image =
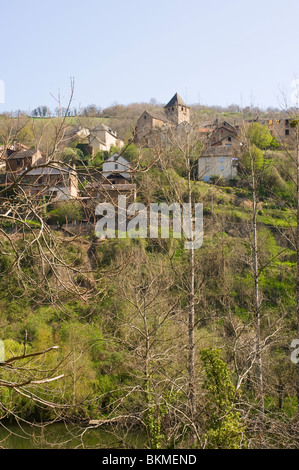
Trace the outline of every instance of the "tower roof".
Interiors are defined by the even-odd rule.
[[[178,93],[175,93],[175,94],[172,98],[164,107],[165,108],[171,107],[172,106],[179,105],[183,106],[188,107],[184,102],[180,96],[179,97]]]

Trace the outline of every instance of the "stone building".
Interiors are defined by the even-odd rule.
[[[39,162],[42,162],[42,156],[39,150],[22,149],[17,151],[8,152],[6,159],[6,173],[8,181],[12,181],[22,172],[34,166]]]
[[[124,157],[120,156],[116,153],[108,158],[103,164],[102,172],[98,177],[87,184],[84,191],[86,196],[85,199],[87,206],[91,207],[94,203],[105,202],[117,204],[118,196],[123,195],[127,197],[127,201],[131,203],[136,201],[136,185],[132,181],[130,164]]]
[[[231,179],[237,176],[238,159],[233,156],[233,151],[231,147],[219,146],[215,146],[213,147],[209,147],[206,151],[198,160],[198,179],[207,182],[209,182],[212,176],[217,176],[227,180]]]
[[[47,197],[54,201],[64,201],[77,198],[78,194],[78,179],[76,171],[72,166],[55,164],[53,163],[46,167],[34,167],[28,172],[24,176],[20,181],[20,185],[27,195],[37,198]]]
[[[266,124],[272,136],[276,138],[278,142],[282,142],[286,141],[290,139],[290,137],[294,137],[294,130],[291,125],[292,119],[290,118],[282,117],[278,119],[271,119],[267,120]]]
[[[110,151],[111,147],[118,147],[120,150],[124,146],[124,142],[120,139],[118,137],[116,132],[102,123],[97,126],[89,131],[88,142],[91,147],[94,154],[101,150],[104,151]]]
[[[138,144],[147,147],[155,146],[156,145],[163,146],[167,144],[167,135],[171,132],[176,132],[176,131],[182,123],[189,123],[190,119],[190,109],[184,102],[180,96],[176,93],[163,109],[163,113],[160,115],[156,115],[147,111],[142,114],[138,120],[135,131],[135,139]]]
[[[198,160],[198,179],[207,182],[209,182],[212,176],[217,176],[227,180],[231,179],[237,176],[238,166],[238,160],[237,156],[240,143],[238,140],[238,129],[225,121],[219,124],[219,122],[215,121],[214,125],[209,127],[210,131],[207,137],[207,147],[204,153]]]
[[[92,128],[82,127],[71,128],[66,131],[63,139],[61,145],[61,149],[72,145],[77,142],[77,143],[84,144],[88,147],[90,154],[95,154],[100,151],[104,151],[109,152],[112,147],[117,147],[121,149],[124,145],[124,142],[118,137],[116,132],[109,127],[101,123],[97,126]]]
[[[179,95],[176,93],[168,103],[164,106],[165,114],[167,120],[172,122],[176,127],[183,122],[190,123],[190,107],[187,106]]]
[[[210,144],[212,147],[215,146],[224,146],[231,147],[236,144],[237,138],[238,133],[236,128],[224,120],[221,124],[216,123],[216,126],[213,132],[211,133],[210,138]]]

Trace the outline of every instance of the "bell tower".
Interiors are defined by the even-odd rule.
[[[186,105],[180,96],[176,93],[166,106],[164,107],[165,113],[166,118],[174,124],[177,125],[182,124],[180,123],[185,122],[189,123],[190,119],[190,113],[189,115],[190,107]]]

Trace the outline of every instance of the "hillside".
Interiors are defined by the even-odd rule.
[[[155,161],[155,150],[143,149],[140,170],[136,176],[139,203],[187,201],[191,194],[193,201],[202,203],[204,212],[204,244],[194,252],[193,266],[182,239],[97,239],[94,224],[78,226],[75,234],[52,225],[53,207],[34,206],[35,217],[28,211],[24,225],[22,203],[19,207],[19,223],[2,221],[1,235],[0,324],[5,346],[10,355],[23,355],[25,341],[27,353],[46,350],[56,344],[59,350],[39,359],[28,369],[29,378],[37,370],[43,370],[42,377],[47,377],[47,371],[54,369],[56,375],[65,374],[63,379],[32,390],[40,399],[35,403],[26,387],[27,396],[12,389],[1,388],[1,403],[8,410],[14,402],[13,413],[2,417],[13,420],[17,416],[30,422],[56,419],[75,422],[83,432],[89,421],[105,423],[107,431],[122,438],[122,446],[130,445],[123,434],[136,428],[150,448],[187,448],[190,444],[195,422],[197,447],[258,448],[263,440],[269,448],[296,447],[296,368],[290,359],[290,344],[296,336],[296,199],[295,174],[291,154],[280,149],[263,151],[263,159],[256,168],[257,223],[260,339],[263,376],[263,418],[262,425],[256,359],[256,310],[254,266],[253,189],[245,156],[237,179],[228,183],[217,178],[213,185],[190,179],[190,169],[177,148],[163,152]],[[199,413],[190,418],[190,337],[194,351],[195,399],[193,405]],[[3,378],[14,381],[15,371],[7,369]],[[190,302],[194,308],[194,323],[190,331]],[[46,231],[41,232],[41,220],[48,223]],[[56,403],[50,407],[43,404],[43,400]],[[194,274],[194,285],[190,284],[190,272]],[[22,364],[26,369],[27,359]]]

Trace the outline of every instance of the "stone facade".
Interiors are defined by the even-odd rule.
[[[38,161],[42,161],[42,156],[39,150],[19,150],[21,151],[16,151],[12,153],[7,157],[6,162],[6,173],[8,177],[8,180],[12,180],[19,174],[26,169],[28,169],[36,165]]]
[[[33,168],[25,175],[21,182],[22,189],[30,196],[39,198],[44,197],[48,197],[55,201],[64,201],[77,198],[78,194],[78,179],[76,171],[74,168],[67,166],[62,166],[53,163],[51,166],[42,168]]]
[[[211,176],[218,176],[228,180],[237,176],[238,159],[236,158],[240,144],[238,140],[238,133],[236,128],[225,121],[220,124],[217,120],[209,129],[210,132],[207,135],[207,148],[203,155],[198,159],[198,179],[209,183]]]
[[[136,185],[131,182],[131,169],[130,164],[124,157],[114,154],[104,162],[102,171],[97,181],[91,181],[85,188],[85,194],[87,195],[86,204],[90,209],[95,203],[104,202],[111,203],[117,205],[118,200],[118,196],[123,195],[127,197],[127,201],[131,203],[136,202]]]
[[[99,151],[110,151],[111,147],[117,147],[121,149],[124,145],[124,142],[120,139],[118,137],[115,131],[108,127],[103,124],[101,124],[94,128],[89,131],[88,142],[91,147],[94,154],[95,154]]]
[[[190,109],[183,101],[180,96],[176,93],[174,96],[164,108],[166,118],[170,121],[176,126],[177,126],[183,122],[185,122],[189,123],[190,121]]]
[[[189,123],[190,119],[189,113],[190,109],[183,101],[177,93],[176,93],[166,106],[163,109],[163,115],[159,116],[146,111],[138,119],[135,131],[135,139],[138,144],[143,146],[150,147],[157,145],[160,146],[165,146],[167,142],[167,134],[171,131],[176,131],[181,124],[186,122]]]
[[[198,179],[206,182],[210,181],[211,176],[218,176],[228,180],[233,178],[237,176],[237,160],[233,156],[233,151],[231,147],[219,146],[215,146],[207,149],[203,156],[199,158],[198,163]]]
[[[291,123],[292,119],[283,117],[285,118],[275,119],[271,119],[266,122],[266,126],[267,125],[270,132],[278,141],[279,142],[283,142],[287,140],[289,140],[290,137],[294,137],[294,130],[291,126]]]

